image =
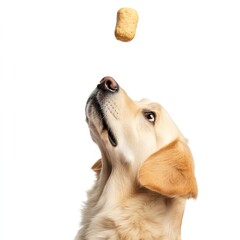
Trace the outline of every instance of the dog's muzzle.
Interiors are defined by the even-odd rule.
[[[97,117],[101,120],[102,124],[103,130],[106,130],[108,133],[108,137],[111,144],[115,147],[117,146],[117,141],[115,137],[113,132],[108,123],[108,120],[105,115],[103,107],[105,99],[110,97],[112,94],[116,94],[119,90],[119,86],[117,82],[111,77],[107,76],[102,79],[88,99],[86,105],[86,119],[88,123],[91,120],[87,111],[88,110],[92,107],[93,107],[95,111],[97,116],[93,117]]]

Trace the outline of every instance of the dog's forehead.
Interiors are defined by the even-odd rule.
[[[145,108],[149,108],[149,110],[159,111],[163,108],[162,107],[159,103],[154,102],[151,100],[147,98],[145,98],[141,99],[141,100],[137,102],[141,107]]]
[[[152,103],[152,100],[151,100],[147,98],[142,98],[139,102],[139,103],[146,104]]]

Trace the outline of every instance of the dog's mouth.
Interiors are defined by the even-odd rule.
[[[109,128],[107,130],[108,134],[108,138],[113,147],[116,147],[117,145],[117,141],[114,135],[111,130],[108,126],[105,127]]]
[[[112,130],[107,122],[106,116],[105,116],[101,106],[99,102],[96,97],[90,99],[93,101],[90,103],[88,101],[88,104],[91,104],[93,105],[97,113],[100,120],[102,121],[103,131],[107,131],[109,141],[113,147],[116,147],[117,145],[117,141],[115,136]],[[87,121],[88,123],[88,119],[87,117]]]

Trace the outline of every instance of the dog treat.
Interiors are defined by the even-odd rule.
[[[131,41],[134,37],[136,32],[136,29],[138,21],[138,16],[137,11],[131,8],[122,8],[118,10],[117,15],[117,21],[115,29],[115,37],[119,40],[125,42]]]

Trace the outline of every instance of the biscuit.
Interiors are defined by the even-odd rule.
[[[138,20],[138,15],[137,11],[131,8],[122,8],[118,10],[117,15],[117,21],[115,29],[115,38],[121,41],[126,42],[130,41],[135,37]]]

